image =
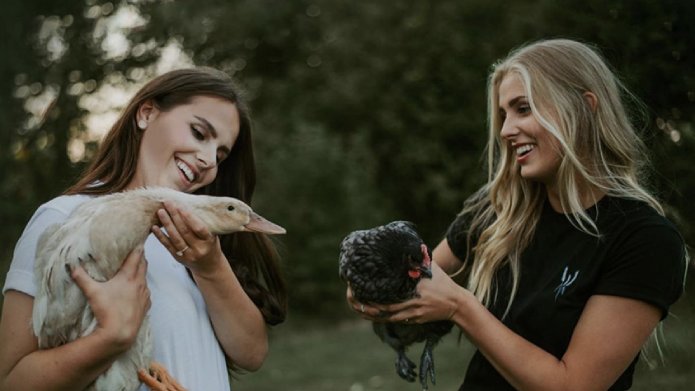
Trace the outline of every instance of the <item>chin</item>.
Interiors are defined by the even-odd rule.
[[[543,176],[533,172],[530,172],[526,171],[526,172],[522,169],[520,173],[520,176],[525,180],[533,182],[537,182],[544,183],[545,181]]]

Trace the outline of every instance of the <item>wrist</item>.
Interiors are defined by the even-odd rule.
[[[476,297],[468,290],[462,287],[459,287],[458,294],[453,297],[453,306],[452,311],[449,317],[449,320],[455,323],[460,327],[465,330],[466,321],[468,317],[467,314],[470,314],[474,309],[475,305],[479,303]]]
[[[104,351],[114,355],[120,354],[128,350],[133,344],[137,335],[137,332],[135,335],[117,330],[111,330],[101,327],[97,327],[94,332],[85,337],[91,337],[98,341],[99,345],[104,347]]]
[[[229,271],[231,271],[231,266],[224,255],[221,252],[219,255],[208,261],[197,264],[196,263],[189,265],[189,269],[193,275],[195,279],[214,280],[222,276]]]

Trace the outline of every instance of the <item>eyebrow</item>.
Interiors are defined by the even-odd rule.
[[[217,138],[218,134],[216,128],[206,119],[202,117],[195,115],[194,116],[195,118],[202,123],[203,126],[206,127],[213,137],[213,138]],[[227,155],[230,153],[230,149],[226,146],[221,146],[220,149],[222,149]]]
[[[508,107],[513,107],[517,104],[519,100],[524,99],[525,97],[523,94],[512,99],[508,102]],[[500,107],[501,109],[501,106]]]
[[[212,135],[216,139],[218,135],[216,129],[209,121],[202,117],[195,115],[193,116],[202,123]]]

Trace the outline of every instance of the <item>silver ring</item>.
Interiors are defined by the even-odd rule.
[[[360,309],[363,314],[365,311],[365,309],[364,304],[360,304]]]
[[[181,256],[183,256],[184,252],[189,249],[189,246],[186,246],[185,248],[176,252],[176,255],[180,257]]]

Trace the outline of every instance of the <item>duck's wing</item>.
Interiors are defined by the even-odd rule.
[[[72,279],[66,265],[86,264],[94,261],[89,255],[93,253],[87,233],[90,229],[90,216],[77,210],[62,223],[55,224],[47,228],[38,240],[35,265],[35,279],[37,288],[32,317],[33,330],[39,341],[39,348],[58,346],[91,332],[96,325],[84,295]]]

